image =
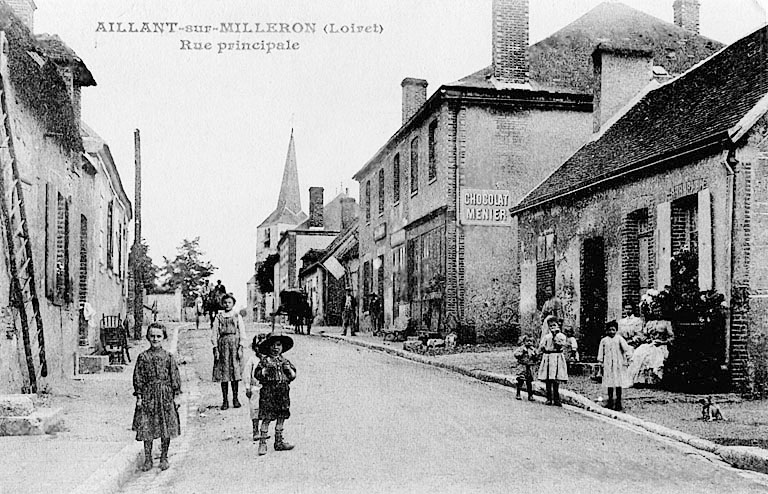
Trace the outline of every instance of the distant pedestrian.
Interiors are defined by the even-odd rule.
[[[194,305],[196,318],[196,329],[199,330],[200,317],[203,316],[205,311],[204,306],[204,302],[202,294],[198,293],[195,299]]]
[[[562,406],[559,393],[559,383],[568,381],[568,375],[566,361],[563,353],[567,345],[567,340],[560,328],[556,316],[549,316],[545,319],[545,323],[550,331],[540,341],[539,348],[542,354],[542,359],[539,368],[538,375],[538,379],[545,382],[547,399],[546,405]]]
[[[258,441],[260,434],[258,412],[259,414],[259,391],[261,386],[256,372],[261,359],[264,355],[260,353],[259,344],[268,336],[264,333],[259,333],[254,336],[251,346],[254,354],[247,362],[243,373],[246,396],[249,400],[250,417],[252,424],[253,441]]]
[[[516,360],[517,364],[516,391],[516,399],[521,401],[521,393],[523,384],[525,384],[529,402],[534,400],[532,389],[533,373],[533,368],[536,364],[538,360],[538,353],[530,336],[526,335],[521,340],[521,345],[513,354]]]
[[[231,383],[233,399],[233,407],[238,409],[241,405],[238,396],[238,386],[240,380],[244,346],[246,341],[244,323],[241,316],[233,309],[236,301],[232,294],[227,294],[221,299],[224,306],[224,312],[217,314],[211,337],[211,342],[213,347],[214,361],[212,380],[221,383],[222,399],[221,410],[229,409],[228,394],[228,383]]]
[[[600,341],[597,358],[603,369],[602,386],[608,389],[608,407],[617,411],[622,411],[622,388],[631,385],[627,369],[627,364],[632,352],[631,348],[624,338],[618,334],[618,322],[610,321],[606,327],[606,336]],[[614,389],[616,398],[614,403]]]
[[[370,295],[369,308],[369,312],[373,335],[377,336],[381,335],[383,314],[383,305],[381,299],[378,294],[374,293]]]
[[[174,356],[162,348],[162,341],[167,338],[167,331],[161,323],[150,323],[146,336],[150,343],[150,347],[138,356],[133,376],[134,394],[137,398],[132,428],[136,433],[136,441],[144,441],[144,462],[140,470],[147,471],[153,467],[152,452],[153,439],[161,438],[160,468],[165,471],[168,467],[168,451],[171,438],[176,437],[180,434],[179,417],[178,413],[181,384],[179,372]]]
[[[349,335],[355,335],[355,324],[357,309],[357,301],[353,294],[352,288],[347,287],[344,305],[342,315],[342,334],[347,334],[347,330],[349,329]]]
[[[268,439],[269,425],[272,420],[276,420],[274,451],[284,451],[294,449],[293,445],[285,442],[283,437],[284,421],[290,417],[290,382],[296,378],[296,367],[284,357],[283,353],[289,351],[293,346],[293,340],[287,335],[272,333],[259,346],[259,352],[264,355],[258,364],[256,374],[262,386],[259,395],[259,410],[258,417],[261,421],[258,454],[263,456],[267,451],[266,439]]]
[[[570,364],[576,363],[580,361],[580,356],[578,348],[578,343],[574,335],[574,332],[572,328],[569,328],[564,331],[567,341],[567,345],[565,350],[567,363],[570,369]]]

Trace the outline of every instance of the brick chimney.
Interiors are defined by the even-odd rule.
[[[527,52],[529,40],[528,27],[529,4],[528,0],[493,0],[492,9],[492,60],[493,78],[499,82],[517,84],[524,84],[528,83],[529,66]]]
[[[309,192],[310,192],[309,203],[309,228],[323,228],[324,224],[323,212],[324,202],[324,189],[321,187],[310,187]]]
[[[5,0],[5,2],[13,11],[16,16],[29,28],[30,32],[34,32],[34,11],[37,8],[33,0]]]
[[[651,50],[634,48],[618,48],[601,42],[592,53],[594,69],[593,132],[598,132],[600,128],[649,84],[653,77],[653,54]]]
[[[341,230],[344,231],[354,222],[357,217],[357,213],[356,202],[354,198],[350,197],[343,197],[340,199],[341,209]]]
[[[405,124],[419,109],[426,101],[428,83],[425,79],[409,78],[402,79],[401,85],[402,89],[402,123]]]
[[[674,22],[676,25],[693,33],[699,34],[700,3],[699,0],[675,0],[673,4],[674,16]]]

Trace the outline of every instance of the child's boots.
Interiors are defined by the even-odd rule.
[[[528,401],[535,401],[532,388],[532,381],[528,380],[526,382],[526,388],[528,396]]]
[[[518,379],[516,385],[516,396],[514,397],[518,400],[521,400],[522,383],[521,380]]]
[[[267,440],[269,437],[266,433],[262,432],[260,436],[258,437],[259,443],[258,451],[258,455],[265,455],[267,452]]]
[[[621,411],[623,410],[622,403],[622,388],[617,386],[616,391],[616,398],[614,410],[617,411]]]
[[[141,467],[141,470],[145,472],[150,470],[153,468],[152,451],[152,441],[144,441],[144,462]]]
[[[253,441],[258,441],[261,435],[260,433],[259,426],[259,420],[257,419],[252,419],[252,429]]]
[[[282,432],[282,430],[275,430],[275,440],[274,447],[275,451],[286,451],[294,449],[294,445],[284,442]]]

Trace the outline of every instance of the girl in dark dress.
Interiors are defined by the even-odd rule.
[[[161,438],[161,449],[160,468],[165,471],[168,467],[168,451],[171,438],[179,436],[180,432],[178,409],[181,390],[180,376],[174,356],[162,348],[162,341],[167,338],[167,332],[163,324],[153,323],[148,327],[146,336],[150,343],[150,348],[141,353],[137,359],[133,376],[134,394],[137,398],[132,428],[136,433],[136,440],[144,442],[145,459],[141,469],[146,472],[152,468],[152,451],[153,439]]]
[[[283,353],[291,349],[294,341],[288,336],[273,333],[259,345],[259,351],[263,356],[256,369],[256,375],[262,386],[259,397],[259,412],[258,417],[262,422],[261,424],[258,455],[266,455],[269,426],[272,420],[276,420],[274,450],[279,451],[291,450],[294,446],[283,441],[283,433],[284,421],[290,417],[290,382],[296,378],[296,369],[293,364],[284,357]]]
[[[233,398],[232,402],[235,409],[240,407],[238,392],[241,375],[242,362],[246,340],[244,323],[241,316],[234,308],[236,302],[232,294],[228,294],[223,297],[224,311],[218,314],[212,331],[211,342],[213,348],[214,362],[212,380],[221,384],[222,400],[221,410],[229,409],[228,392],[228,385],[231,385]]]

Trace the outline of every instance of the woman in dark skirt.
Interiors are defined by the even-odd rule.
[[[290,417],[290,382],[296,378],[296,369],[291,362],[284,357],[283,353],[291,349],[293,345],[293,341],[289,336],[273,333],[259,345],[259,351],[263,356],[257,367],[256,375],[262,385],[259,397],[259,413],[258,417],[261,421],[260,438],[258,454],[263,456],[267,451],[266,441],[268,437],[269,425],[272,420],[276,420],[274,450],[279,451],[291,450],[294,446],[283,441],[283,435],[284,421]]]
[[[228,394],[228,383],[231,383],[233,398],[233,407],[238,409],[241,405],[238,398],[238,384],[241,377],[241,373],[243,354],[243,348],[246,342],[244,324],[242,318],[234,309],[235,299],[230,293],[223,297],[224,312],[217,314],[212,332],[211,341],[213,347],[214,361],[212,380],[221,383],[222,399],[221,410],[229,409]]]
[[[150,348],[139,355],[136,362],[133,378],[134,394],[137,399],[132,428],[136,433],[136,441],[144,441],[145,459],[141,470],[146,471],[152,469],[152,445],[154,439],[161,438],[161,450],[160,469],[165,470],[169,467],[167,459],[170,439],[180,434],[178,410],[181,388],[179,371],[174,356],[162,348],[162,341],[168,336],[165,327],[158,323],[152,323],[147,329],[147,338],[150,343]]]

